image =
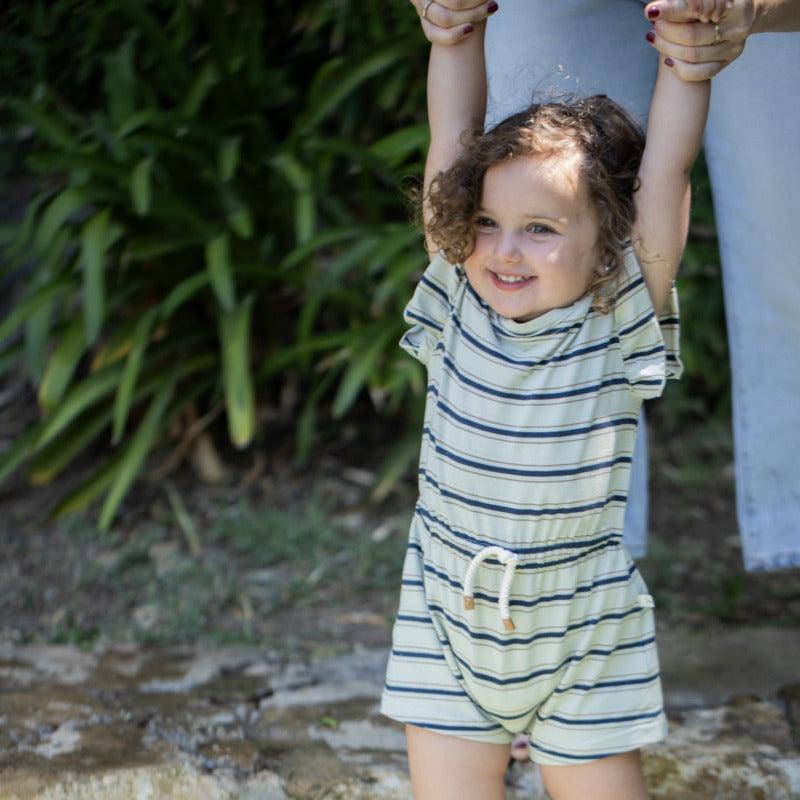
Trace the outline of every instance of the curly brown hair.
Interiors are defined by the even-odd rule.
[[[602,263],[608,266],[606,274],[595,279],[589,290],[593,296],[595,310],[604,314],[612,309],[619,268],[625,244],[630,237],[635,217],[634,193],[638,187],[637,175],[644,147],[644,132],[634,118],[619,105],[603,94],[585,98],[571,98],[564,101],[532,104],[529,108],[506,119],[488,131],[467,131],[461,138],[466,150],[452,166],[434,178],[427,197],[430,213],[426,232],[451,263],[463,263],[475,247],[474,219],[481,206],[484,175],[491,166],[510,159],[534,155],[547,157],[578,153],[582,155],[579,175],[585,186],[599,224],[598,250]]]

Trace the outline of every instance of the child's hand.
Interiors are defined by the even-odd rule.
[[[482,22],[498,10],[498,3],[494,0],[410,0],[421,19],[422,27],[426,37],[431,43],[446,45],[454,45],[473,32],[475,24]]]
[[[692,15],[701,22],[705,23],[709,22],[718,23],[722,18],[726,11],[731,8],[733,4],[733,0],[687,0],[687,4]]]
[[[703,23],[719,23],[737,3],[741,7],[746,4],[737,0],[656,0],[647,4],[645,14],[652,21],[667,19],[676,23],[696,22]],[[738,8],[738,13],[742,12],[742,8]]]
[[[645,15],[655,26],[647,34],[647,39],[664,58],[671,60],[677,75],[685,81],[704,81],[714,76],[739,56],[744,49],[745,42],[752,28],[754,12],[751,0],[653,0],[645,6]],[[699,17],[700,12],[710,17],[704,21]]]

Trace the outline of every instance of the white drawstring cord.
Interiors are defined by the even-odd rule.
[[[519,562],[519,558],[515,553],[498,546],[488,546],[480,551],[472,558],[464,578],[463,601],[465,610],[472,610],[475,606],[474,597],[472,589],[475,573],[484,560],[490,557],[494,557],[502,564],[506,566],[500,590],[499,605],[501,617],[506,630],[511,631],[516,629],[510,615],[509,604],[510,591],[516,567]]]

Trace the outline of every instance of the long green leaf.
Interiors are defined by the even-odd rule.
[[[145,351],[149,341],[152,329],[160,309],[156,307],[148,310],[139,320],[134,330],[132,345],[127,357],[121,379],[115,397],[113,411],[112,444],[118,444],[124,431],[137,381],[140,374]]]
[[[41,153],[31,156],[27,161],[28,166],[39,173],[48,174],[61,174],[65,173],[80,174],[88,174],[122,184],[127,176],[127,169],[109,159],[107,154],[90,150],[86,152],[68,153],[59,150],[55,152]]]
[[[116,476],[117,467],[127,453],[122,447],[99,469],[94,472],[79,488],[62,499],[51,515],[54,517],[61,516],[80,510],[86,507],[109,487]],[[214,379],[205,379],[194,383],[191,388],[181,394],[181,399],[170,407],[162,427],[164,428],[185,411],[189,403],[195,402],[198,396],[208,392]],[[202,359],[195,359],[180,370],[180,377],[185,377],[195,371],[202,370],[209,365],[210,361]],[[158,378],[141,386],[137,391],[137,399],[152,395],[163,381]],[[110,413],[101,421],[105,424],[109,422]],[[45,463],[42,468],[46,469],[51,466]],[[52,444],[54,449],[59,440]],[[54,452],[54,458],[58,458],[58,454]]]
[[[369,154],[392,166],[401,164],[409,158],[427,152],[429,141],[429,129],[427,125],[421,125],[408,126],[400,130],[395,131],[382,138],[369,147]]]
[[[135,36],[129,35],[127,39],[118,46],[115,52],[105,59],[105,66],[104,87],[106,95],[106,103],[112,127],[117,128],[130,118],[134,111],[136,103],[137,81],[134,69],[134,58]]]
[[[329,389],[336,377],[336,372],[330,371],[323,375],[320,381],[312,390],[307,397],[296,424],[295,429],[296,448],[300,462],[305,462],[308,457],[316,432],[316,422],[318,405]]]
[[[314,127],[328,114],[341,106],[344,99],[367,80],[385,71],[406,57],[408,52],[408,45],[406,41],[401,41],[396,45],[379,51],[354,64],[341,58],[335,65],[336,69],[330,69],[327,65],[322,67],[312,83],[307,111],[302,117],[299,124],[305,129]]]
[[[79,143],[70,130],[53,114],[27,101],[12,97],[5,97],[4,101],[14,113],[34,128],[37,134],[53,146],[61,150],[69,152],[78,149]]]
[[[36,227],[36,223],[39,218],[40,209],[51,199],[49,193],[45,192],[41,192],[30,200],[27,204],[22,222],[14,226],[16,230],[16,235],[13,243],[9,245],[7,255],[13,258],[25,254],[31,243]]]
[[[159,307],[160,320],[166,320],[185,302],[209,283],[209,277],[207,272],[199,272],[185,279],[176,285],[162,302]]]
[[[343,242],[360,239],[364,233],[363,225],[350,225],[352,226],[330,228],[320,231],[307,241],[293,248],[286,255],[280,263],[279,270],[283,272],[292,272],[294,268],[316,253],[332,245],[337,245]]]
[[[205,99],[212,88],[218,83],[220,78],[218,69],[214,63],[207,61],[198,73],[194,81],[187,92],[181,105],[180,111],[182,116],[189,117],[195,117],[200,109]]]
[[[29,375],[34,383],[39,383],[44,372],[49,342],[52,313],[52,299],[29,316],[25,323],[25,340],[26,362]]]
[[[143,216],[147,214],[151,208],[152,186],[152,172],[154,161],[154,157],[147,157],[140,160],[134,167],[131,173],[130,191],[132,203],[135,211],[139,216]]]
[[[101,330],[105,309],[105,264],[111,218],[111,210],[106,208],[92,216],[83,226],[81,238],[81,261],[83,269],[83,292],[85,332],[87,342],[91,343],[95,341]]]
[[[116,5],[118,10],[126,16],[131,29],[136,31],[144,39],[157,50],[159,55],[164,61],[170,72],[167,77],[171,85],[182,86],[190,79],[190,67],[182,61],[180,52],[174,45],[167,35],[160,20],[146,8],[145,4],[137,0],[120,0]]]
[[[222,309],[226,312],[232,312],[236,304],[233,271],[230,254],[230,236],[225,232],[213,238],[206,244],[205,253],[205,261],[207,270],[213,290]]]
[[[295,230],[298,243],[302,243],[308,241],[314,232],[316,219],[314,200],[311,188],[312,184],[309,171],[302,165],[298,159],[288,152],[282,152],[273,157],[269,163],[283,176],[293,189],[295,193]]]
[[[85,415],[81,421],[70,426],[32,459],[28,468],[28,478],[33,485],[42,486],[50,484],[88,445],[92,443],[109,424],[111,419],[111,409],[107,408],[101,412]]]
[[[104,502],[99,519],[100,530],[106,530],[111,524],[119,506],[139,473],[142,465],[154,442],[160,433],[162,421],[174,390],[174,382],[169,382],[162,387],[154,397],[143,419],[125,450]]]
[[[0,344],[21,326],[32,315],[39,309],[49,303],[58,295],[67,290],[71,290],[77,287],[77,281],[70,277],[65,277],[50,282],[32,292],[21,301],[17,303],[0,325]]]
[[[257,383],[260,383],[272,376],[279,373],[288,367],[308,358],[310,354],[320,351],[335,350],[340,350],[348,345],[352,338],[352,333],[348,331],[339,331],[334,333],[318,335],[305,342],[300,342],[281,349],[265,359],[260,360],[257,375]]]
[[[49,360],[37,393],[39,405],[45,412],[51,412],[61,401],[74,374],[78,364],[86,349],[86,341],[83,320],[79,315],[70,324],[61,337]]]
[[[397,442],[379,468],[377,479],[370,492],[370,500],[377,503],[385,499],[391,491],[408,473],[410,468],[419,461],[420,438],[415,430],[406,434]]]
[[[54,321],[54,308],[57,297],[53,296],[32,312],[25,321],[25,344],[26,362],[29,374],[36,384],[41,380],[44,370],[51,338],[51,331]],[[38,259],[32,276],[29,282],[31,286],[47,286],[52,282],[53,278],[64,266],[64,258],[69,255],[70,235],[68,230],[62,229],[57,232]]]
[[[144,127],[147,127],[158,115],[158,111],[154,109],[141,109],[133,112],[130,117],[123,122],[115,132],[115,138],[120,141]]]
[[[380,237],[371,235],[365,235],[331,263],[327,265],[326,269],[305,300],[298,319],[297,330],[297,339],[305,342],[311,335],[316,318],[320,308],[334,287],[343,280],[344,276],[358,265],[367,262],[370,254],[376,251],[381,245]]]
[[[122,364],[114,363],[89,376],[70,390],[60,404],[46,421],[40,436],[37,441],[37,449],[41,449],[66,428],[70,423],[103,397],[112,393],[118,385],[122,371]]]
[[[218,146],[217,161],[217,170],[220,181],[225,182],[230,181],[234,176],[238,168],[241,156],[241,136],[228,136],[223,139]]]
[[[17,437],[11,446],[0,455],[0,483],[6,480],[34,452],[35,444],[43,426],[42,421],[35,424],[21,435]]]
[[[350,408],[358,395],[365,386],[370,376],[374,371],[390,342],[394,340],[396,333],[394,329],[381,326],[376,329],[370,328],[362,332],[361,339],[352,356],[340,383],[334,400],[332,412],[334,418],[341,418]]]
[[[253,298],[249,297],[231,312],[224,312],[220,315],[219,326],[222,360],[223,382],[230,439],[237,448],[245,448],[251,441],[255,432],[255,404],[254,391],[250,366],[250,327],[253,304]]]
[[[51,512],[50,516],[56,518],[70,514],[86,508],[110,486],[117,473],[119,463],[124,455],[124,451],[119,451],[106,461],[100,468],[95,470],[88,479],[75,490],[62,499]]]
[[[239,203],[228,210],[226,217],[229,226],[241,239],[248,239],[253,235],[254,229],[254,223],[252,214],[248,206],[242,203]]]
[[[125,253],[131,260],[140,261],[162,257],[171,253],[178,252],[201,246],[205,242],[205,237],[198,233],[164,234],[157,234],[133,237],[128,240]]]
[[[68,218],[86,206],[90,199],[90,195],[87,190],[75,187],[69,187],[60,192],[48,205],[41,217],[34,236],[34,245],[38,253],[42,253]]]

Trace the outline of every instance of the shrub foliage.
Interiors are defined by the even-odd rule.
[[[427,140],[424,87],[427,46],[411,8],[403,0],[275,2],[248,0],[16,0],[0,11],[0,122],[5,173],[33,175],[37,185],[20,221],[3,227],[0,278],[23,283],[22,297],[0,323],[0,373],[21,367],[36,388],[41,417],[0,456],[0,481],[22,467],[34,483],[48,483],[97,441],[111,444],[89,480],[59,504],[59,513],[102,499],[100,524],[108,527],[149,455],[182,418],[206,420],[224,409],[231,443],[244,448],[259,434],[258,400],[277,393],[290,375],[302,398],[296,410],[297,453],[303,458],[322,424],[353,414],[356,399],[366,397],[384,414],[419,405],[425,382],[418,364],[400,354],[401,313],[423,261],[420,236],[407,219],[402,182],[420,176]],[[400,474],[415,450],[403,442],[386,474]],[[722,311],[711,300],[710,339],[719,351]],[[696,353],[687,360],[706,372],[709,358]],[[696,255],[687,261],[707,275],[708,260]]]
[[[318,2],[265,4],[251,0],[181,0],[168,4],[139,0],[63,0],[12,4],[2,19],[3,135],[39,182],[21,223],[6,228],[4,275],[24,273],[25,295],[0,324],[3,369],[22,363],[37,387],[41,418],[0,460],[0,478],[25,464],[33,481],[47,483],[100,436],[114,443],[108,461],[59,510],[74,509],[104,495],[100,523],[108,525],[148,454],[186,409],[225,408],[230,439],[238,448],[248,446],[257,432],[257,396],[291,371],[300,377],[303,397],[297,430],[300,455],[311,445],[323,400],[334,417],[343,417],[366,388],[377,405],[392,412],[421,381],[419,370],[397,353],[402,308],[420,261],[420,238],[407,221],[399,184],[402,177],[418,173],[427,141],[424,120],[424,43],[410,10],[395,2],[366,4]]]

